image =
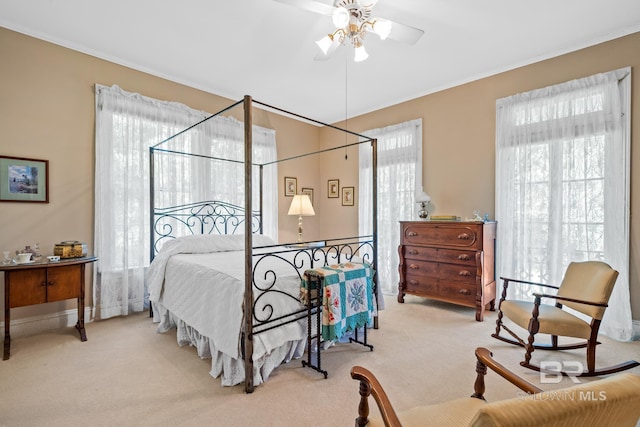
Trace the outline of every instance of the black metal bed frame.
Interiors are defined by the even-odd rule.
[[[152,215],[152,259],[166,239],[172,239],[180,235],[189,234],[193,235],[198,234],[237,234],[244,230],[245,215],[242,207],[225,202],[213,200],[162,208],[154,208]],[[262,233],[262,211],[253,211],[251,215],[251,228],[253,233]],[[180,227],[186,233],[176,233],[176,227]]]
[[[312,339],[311,316],[315,315],[319,322],[322,301],[317,298],[295,312],[277,314],[268,299],[276,293],[299,301],[299,296],[291,295],[276,288],[276,273],[272,270],[260,271],[261,263],[269,258],[278,258],[291,266],[302,281],[303,259],[308,261],[311,266],[318,265],[324,266],[331,257],[344,257],[347,261],[357,256],[370,263],[375,268],[377,256],[377,140],[253,100],[250,95],[183,131],[149,148],[150,162],[150,225],[151,261],[164,241],[186,234],[245,234],[245,287],[243,307],[251,307],[251,316],[244,315],[241,346],[245,369],[245,392],[250,393],[254,391],[253,376],[253,336],[305,318],[309,320],[308,343]],[[325,240],[324,245],[312,246],[307,242],[285,245],[254,247],[252,234],[262,232],[263,219],[262,215],[263,167],[270,163],[256,165],[252,160],[252,115],[253,103],[264,108],[335,129],[358,137],[362,141],[271,162],[276,163],[369,142],[372,148],[373,192],[373,231],[371,235]],[[223,113],[242,103],[244,110],[244,148],[245,202],[243,207],[220,201],[207,201],[168,207],[155,207],[154,153],[170,153],[189,156],[197,154],[177,152],[160,147],[168,141],[206,121]],[[253,166],[260,166],[259,208],[254,210],[252,204]],[[309,360],[306,365],[328,376],[320,367],[320,350],[318,345],[317,365]],[[258,286],[256,280],[257,274],[262,274],[266,285]],[[283,253],[295,253],[292,263],[285,259]],[[254,249],[271,249],[270,253],[254,254]],[[365,342],[355,341],[372,348],[366,341],[366,331],[365,327]],[[373,279],[374,293],[377,286],[376,275]],[[182,232],[177,232],[176,227],[187,228]],[[215,160],[226,160],[221,158],[208,157]]]

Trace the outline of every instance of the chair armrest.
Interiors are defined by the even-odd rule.
[[[540,283],[509,278],[501,276],[500,279],[503,280],[503,286],[499,301],[499,308],[502,302],[502,301],[506,300],[508,287],[511,282],[524,285],[533,285],[557,290],[560,288],[556,286]]]
[[[565,301],[584,304],[589,305],[601,307],[608,307],[608,303],[601,303],[583,300],[555,295],[540,293],[534,293],[532,294],[536,299],[541,298],[552,298],[560,302]]]
[[[529,394],[533,394],[541,392],[543,390],[530,383],[517,375],[501,364],[497,362],[492,358],[492,354],[488,349],[481,347],[476,349],[475,353],[478,363],[490,368],[493,371],[523,391]],[[482,389],[478,391],[478,380],[476,380],[476,394],[472,397],[477,397],[482,398],[482,394],[484,393],[484,384],[481,385]],[[478,379],[480,379],[481,377],[480,372],[478,372]],[[480,396],[476,396],[479,392]]]
[[[546,284],[534,282],[515,279],[503,277],[501,275],[500,279],[504,281],[512,282],[517,283],[529,285],[533,285],[550,288],[558,290],[560,288],[557,286]]]
[[[390,401],[383,388],[373,373],[366,369],[360,366],[354,366],[351,370],[351,377],[356,380],[360,381],[360,386],[359,390],[361,398],[358,410],[358,417],[356,420],[356,426],[365,426],[368,422],[369,411],[368,396],[373,395],[383,419],[385,426],[401,426],[400,420],[392,406]]]

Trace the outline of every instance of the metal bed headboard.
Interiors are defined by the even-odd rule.
[[[153,238],[151,252],[152,259],[166,240],[186,235],[203,234],[225,235],[230,234],[244,234],[245,212],[243,207],[220,201],[213,200],[162,208],[154,208],[152,215]],[[262,215],[260,211],[253,210],[251,216],[251,228],[253,233],[262,233]]]

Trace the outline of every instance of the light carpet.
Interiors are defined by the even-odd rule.
[[[540,385],[540,374],[518,366],[525,350],[490,338],[495,328],[496,312],[486,312],[485,322],[475,322],[474,309],[408,296],[401,305],[392,296],[386,299],[386,309],[380,313],[379,329],[369,331],[369,341],[375,348],[373,352],[356,344],[339,344],[322,353],[323,368],[329,371],[328,379],[311,369],[302,367],[300,360],[295,360],[276,369],[266,383],[257,387],[252,394],[245,394],[242,386],[222,387],[219,380],[209,376],[210,361],[199,359],[194,348],[177,346],[175,330],[161,335],[146,313],[92,322],[86,325],[88,342],[81,342],[74,327],[12,339],[11,360],[0,362],[0,426],[352,426],[357,413],[358,383],[350,378],[349,371],[353,365],[362,365],[377,374],[397,410],[468,396],[472,393],[475,376],[474,348],[481,346],[489,348],[496,359],[534,384]],[[622,343],[602,337],[597,353],[597,367],[612,365],[640,357],[640,342]],[[519,391],[490,371],[487,376],[487,400],[492,401],[516,397]],[[541,359],[576,360],[585,362],[583,349],[563,352],[535,351],[533,361],[539,363]],[[542,384],[543,389],[555,389],[572,385],[566,377],[558,384]],[[640,376],[640,366],[630,371]]]

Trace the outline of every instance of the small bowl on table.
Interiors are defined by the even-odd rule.
[[[31,262],[32,253],[18,253],[16,257],[16,263],[21,264],[27,263]]]

